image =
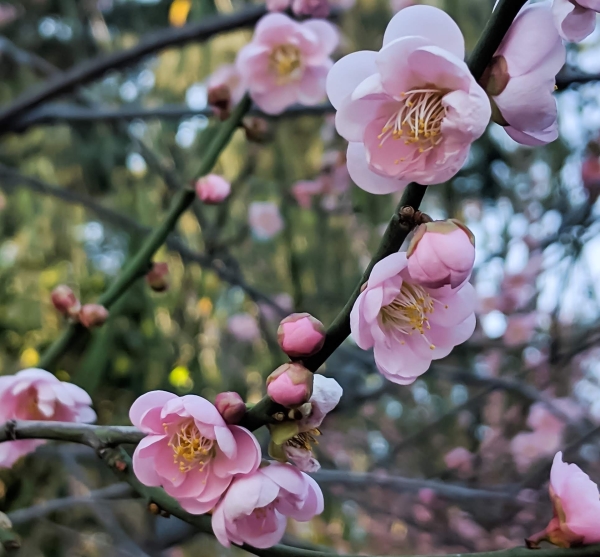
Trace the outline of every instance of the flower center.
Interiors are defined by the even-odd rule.
[[[442,141],[441,132],[441,126],[446,114],[446,110],[442,103],[444,93],[437,89],[416,89],[401,93],[402,99],[400,109],[389,118],[378,137],[381,147],[388,138],[395,140],[402,139],[406,145],[414,144],[418,149],[418,153],[423,153],[431,150]],[[404,162],[403,157],[395,163]]]
[[[312,444],[319,444],[316,438],[322,434],[318,428],[314,428],[305,432],[301,432],[297,434],[286,442],[286,445],[296,448],[303,449],[308,451],[312,450]]]
[[[278,497],[266,506],[254,509],[252,514],[257,518],[263,521],[266,520],[267,516],[274,511],[279,501]],[[261,525],[261,530],[263,530],[265,524]]]
[[[173,448],[174,456],[174,460],[179,466],[180,472],[188,472],[195,468],[201,471],[215,455],[216,451],[214,440],[203,437],[200,433],[193,420],[189,420],[181,424],[176,432],[172,434],[168,445]],[[164,424],[166,431],[168,425]]]
[[[434,299],[421,286],[403,282],[400,292],[396,297],[389,305],[382,307],[380,314],[382,325],[387,328],[396,331],[401,334],[412,335],[416,330],[433,350],[436,347],[427,339],[426,330],[431,329],[428,319],[428,315],[434,313]]]
[[[301,53],[298,47],[290,44],[283,44],[274,48],[270,54],[269,59],[269,65],[271,69],[277,76],[277,82],[279,85],[284,84],[290,81],[298,80],[301,76],[301,66],[302,64]]]

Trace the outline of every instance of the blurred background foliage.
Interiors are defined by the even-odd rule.
[[[326,363],[325,372],[337,378],[346,391],[339,409],[326,423],[318,450],[325,469],[342,471],[342,476],[321,478],[327,499],[325,515],[309,524],[296,524],[290,532],[296,539],[335,547],[339,551],[400,554],[498,549],[520,543],[523,537],[541,528],[549,514],[542,475],[536,475],[535,464],[569,441],[575,443],[571,456],[600,478],[598,442],[577,440],[600,420],[600,374],[594,346],[598,343],[600,258],[597,200],[600,188],[597,136],[600,127],[599,84],[569,86],[557,94],[562,138],[545,148],[530,149],[517,146],[495,124],[473,148],[468,164],[451,182],[429,189],[423,209],[435,218],[458,217],[474,230],[479,251],[474,279],[479,298],[477,334],[409,388],[382,382],[370,357],[349,342]],[[332,114],[326,110],[267,120],[261,142],[247,141],[240,129],[215,168],[234,184],[233,196],[220,207],[199,207],[202,229],[193,211],[182,216],[176,231],[180,240],[210,264],[201,265],[164,246],[154,259],[169,263],[171,285],[167,293],[153,293],[141,279],[112,310],[109,321],[73,347],[54,371],[60,379],[76,382],[90,393],[102,424],[128,424],[128,407],[137,396],[154,388],[212,398],[222,390],[237,390],[251,403],[264,395],[264,378],[285,359],[275,342],[278,319],[292,311],[308,311],[328,325],[344,304],[378,243],[397,198],[370,195],[353,186],[344,172],[344,143],[335,133]],[[150,228],[159,222],[173,193],[137,138],[187,186],[215,128],[206,111],[206,78],[223,63],[231,63],[252,32],[238,29],[203,43],[168,49],[123,70],[112,72],[59,102],[72,106],[83,97],[110,109],[185,106],[198,114],[179,118],[148,117],[131,121],[62,121],[33,125],[2,135],[0,152],[0,374],[34,366],[65,325],[50,302],[50,291],[62,282],[72,287],[84,302],[95,302],[139,245],[144,232],[131,221]],[[14,45],[63,71],[97,56],[131,47],[149,33],[245,8],[239,0],[27,0],[0,3],[0,104],[6,106],[30,88],[39,87],[48,69],[15,54]],[[21,555],[225,555],[231,553],[176,521],[151,516],[124,491],[117,500],[98,500],[14,523],[25,540]],[[8,514],[52,498],[80,496],[113,481],[86,449],[48,444],[9,471],[0,471],[0,509]],[[387,21],[407,1],[344,0],[336,5],[342,40],[336,56],[360,49],[379,49]],[[515,448],[514,437],[532,429],[525,423],[531,403],[565,397],[578,412],[560,431],[558,445],[549,451],[550,441]],[[471,49],[493,7],[489,0],[447,0],[434,3],[456,18]],[[430,488],[379,485],[377,479],[402,476],[497,490],[499,498],[433,494]],[[248,225],[248,207],[258,200],[277,204],[285,224],[282,232],[261,241]],[[600,33],[596,33],[580,45],[568,47],[571,70],[600,72]],[[309,209],[298,203],[291,188],[298,180],[324,179],[335,186],[311,199]],[[26,176],[74,195],[73,203],[40,193]],[[124,217],[126,222],[107,219],[77,202],[82,197]],[[446,457],[456,446],[470,451],[460,467]],[[346,473],[374,473],[366,483],[348,484]]]

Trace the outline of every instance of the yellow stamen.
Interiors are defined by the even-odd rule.
[[[216,449],[214,440],[202,436],[192,419],[182,423],[176,431],[171,436],[169,443],[173,450],[174,456],[174,462],[178,464],[180,472],[188,472],[196,468],[199,471],[203,471],[208,462],[215,456]],[[166,431],[168,427],[165,423],[164,427]]]
[[[294,45],[288,44],[282,44],[274,48],[269,55],[269,66],[271,70],[277,77],[277,81],[278,85],[282,85],[291,81],[295,81],[301,78],[302,74],[302,57],[299,48]]]

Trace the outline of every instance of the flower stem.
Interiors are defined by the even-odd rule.
[[[195,198],[195,191],[191,189],[185,189],[177,193],[174,197],[165,219],[160,226],[153,230],[146,239],[141,247],[125,267],[120,275],[100,298],[97,302],[108,308],[118,300],[132,285],[139,278],[145,275],[149,269],[152,257],[164,242],[176,225],[179,218],[192,203]],[[245,114],[250,110],[251,102],[247,95],[237,106],[229,119],[222,124],[209,146],[198,169],[197,175],[202,176],[209,173],[214,166],[223,150],[227,145]],[[57,340],[49,347],[40,360],[38,366],[47,370],[55,366],[62,356],[72,344],[85,330],[81,325],[71,324]]]

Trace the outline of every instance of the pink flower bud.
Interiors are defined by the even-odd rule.
[[[319,351],[323,345],[325,340],[325,330],[323,324],[311,315],[307,313],[295,313],[284,318],[280,323],[278,330],[278,338],[279,344],[284,352],[291,357],[307,357]]]
[[[90,329],[101,325],[105,322],[109,314],[107,309],[103,306],[99,304],[85,304],[81,309],[79,313],[79,322],[85,327]]]
[[[231,184],[221,177],[215,174],[210,174],[197,180],[195,188],[198,198],[206,204],[219,204],[229,196],[231,191]]]
[[[146,280],[151,289],[156,292],[163,292],[168,290],[169,284],[168,280],[169,270],[167,262],[154,262],[151,269],[146,276]]]
[[[215,399],[215,406],[225,421],[229,424],[237,424],[243,417],[246,411],[246,406],[243,400],[239,394],[235,392],[224,392],[218,394]]]
[[[275,370],[267,379],[267,393],[272,400],[286,407],[295,407],[300,406],[308,401],[312,395],[314,374],[299,363],[286,363]]]
[[[317,18],[324,18],[328,16],[330,12],[330,8],[328,0],[292,0],[292,10],[295,15],[300,16],[307,16]]]
[[[62,314],[75,319],[81,308],[80,302],[71,289],[65,285],[59,285],[51,292],[51,300],[55,308]]]
[[[468,228],[456,219],[450,219],[443,221],[435,221],[419,225],[407,250],[409,274],[413,280],[423,286],[430,288],[439,288],[446,285],[450,285],[452,289],[459,287],[467,281],[472,271],[475,258],[474,236]]]

